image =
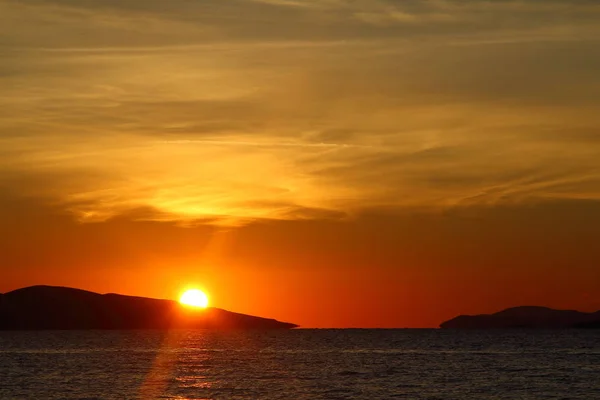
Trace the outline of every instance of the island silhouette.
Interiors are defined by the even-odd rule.
[[[45,286],[32,286],[19,289],[0,295],[0,330],[68,330],[91,329],[203,329],[289,329],[297,327],[295,324],[254,316],[237,313],[217,308],[195,309],[184,306],[175,301],[115,294],[103,294],[67,287]]]
[[[487,329],[510,328],[532,328],[549,329],[572,328],[600,328],[600,311],[592,313],[588,313],[572,310],[559,310],[546,307],[534,306],[520,306],[506,309],[502,311],[492,314],[470,315],[461,315],[445,322],[441,323],[440,327],[444,329]]]

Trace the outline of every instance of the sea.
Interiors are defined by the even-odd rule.
[[[491,331],[342,329],[338,330],[297,329],[272,331],[32,331],[0,332],[0,399],[30,399],[41,400],[64,399],[175,399],[179,400],[220,399],[438,399],[600,399],[600,330],[557,330],[551,331],[523,330]]]

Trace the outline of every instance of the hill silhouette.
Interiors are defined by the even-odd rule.
[[[600,328],[600,311],[593,313],[586,313],[573,310],[558,310],[546,307],[530,306],[522,306],[507,309],[493,314],[471,315],[461,315],[440,324],[440,328],[467,329],[513,328]]]
[[[63,330],[86,329],[155,329],[186,328],[197,329],[201,328],[216,329],[288,329],[297,327],[297,325],[265,318],[236,313],[217,308],[195,309],[182,306],[176,301],[112,294],[101,294],[73,288],[49,286],[31,286],[0,295],[0,330],[31,330],[58,329]]]

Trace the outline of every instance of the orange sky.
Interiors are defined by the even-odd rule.
[[[66,285],[97,291],[175,299],[190,284],[206,289],[216,307],[294,322],[306,327],[431,327],[460,313],[494,312],[506,307],[526,304],[590,310],[600,309],[600,251],[595,241],[600,235],[600,52],[600,3],[577,1],[533,1],[252,0],[162,1],[0,0],[0,245],[0,293],[32,284]]]
[[[480,209],[433,215],[366,214],[348,221],[329,220],[262,222],[236,228],[202,226],[182,228],[167,222],[132,221],[124,217],[100,223],[79,223],[66,213],[58,215],[34,205],[30,200],[15,199],[3,203],[2,241],[0,250],[3,254],[1,292],[32,284],[66,285],[97,291],[176,299],[184,288],[191,285],[200,287],[210,293],[213,306],[295,322],[306,327],[430,327],[461,312],[489,312],[521,304],[535,304],[586,310],[600,309],[598,291],[600,252],[593,243],[600,232],[600,208],[594,203],[559,203],[531,208]]]

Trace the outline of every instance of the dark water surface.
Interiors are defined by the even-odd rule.
[[[157,331],[116,331],[0,332],[0,399],[353,399],[600,399],[600,331],[452,331],[430,330],[294,330],[263,332]]]

